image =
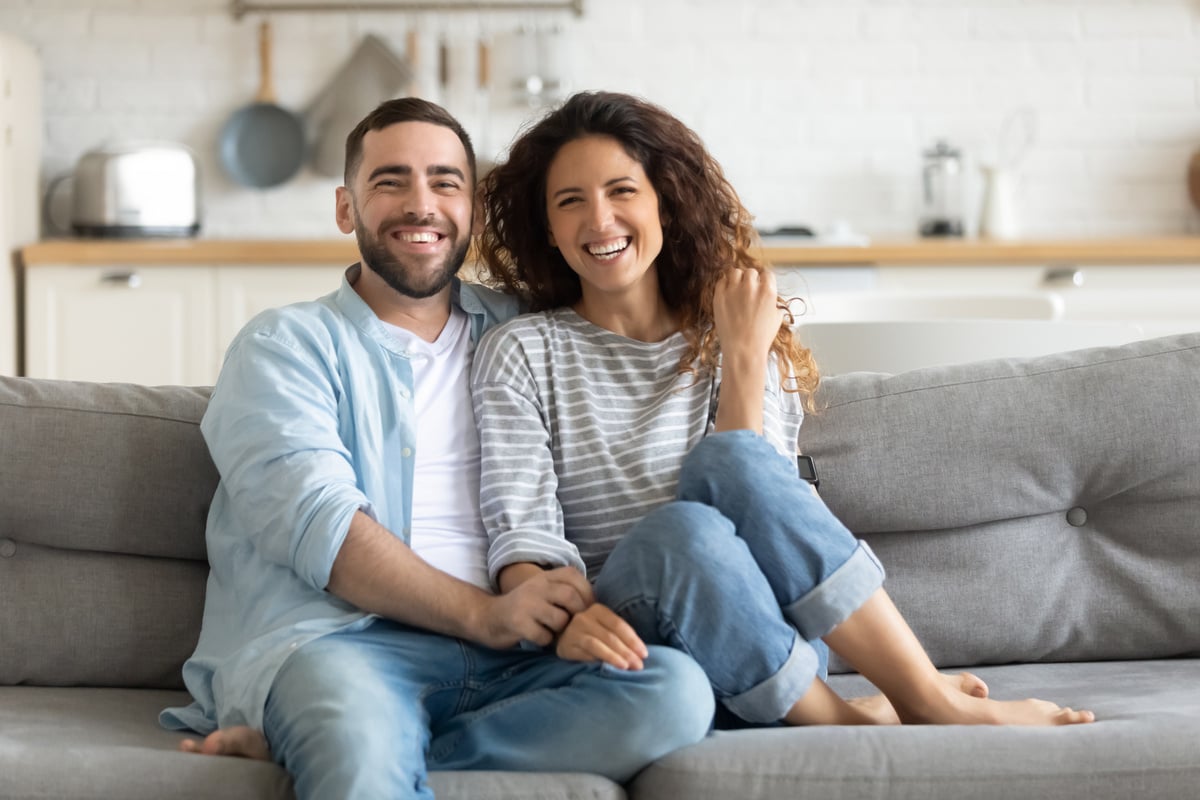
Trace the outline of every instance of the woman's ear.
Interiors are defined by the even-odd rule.
[[[554,235],[552,230],[547,225],[547,229],[548,239],[549,243],[552,248],[557,248],[558,246]]]

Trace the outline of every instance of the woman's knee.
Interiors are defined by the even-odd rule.
[[[676,501],[659,507],[642,519],[618,544],[618,548],[627,548],[636,551],[639,559],[660,560],[664,558],[706,561],[714,551],[734,543],[735,528],[732,523],[713,507],[698,502]]]
[[[762,486],[778,480],[780,468],[787,466],[784,459],[765,439],[749,430],[736,430],[709,434],[690,451],[683,462],[679,484],[681,498],[705,501],[704,487],[714,482],[725,485],[732,481],[747,486]]]

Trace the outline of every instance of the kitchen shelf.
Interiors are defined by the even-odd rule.
[[[584,11],[584,0],[548,0],[544,2],[515,0],[510,2],[482,0],[395,0],[388,2],[361,2],[357,1],[309,3],[297,2],[246,2],[242,0],[232,0],[232,14],[235,20],[239,20],[248,13],[329,12],[424,12],[487,11],[568,10],[581,17]]]
[[[1200,237],[1160,237],[1064,240],[1026,240],[1007,242],[968,239],[954,241],[911,239],[877,240],[866,246],[776,245],[766,242],[759,252],[764,261],[776,266],[852,267],[865,265],[994,266],[1098,264],[1154,265],[1175,264],[1200,265]],[[162,264],[350,264],[359,257],[353,237],[341,239],[301,240],[270,240],[196,239],[168,240],[56,239],[34,243],[21,250],[25,267],[43,264],[100,264],[121,263],[141,265]]]

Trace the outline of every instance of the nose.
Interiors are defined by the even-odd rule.
[[[604,230],[613,220],[612,206],[607,198],[601,198],[593,202],[590,209],[589,222],[591,229],[598,232]]]
[[[422,220],[432,216],[434,205],[433,200],[434,196],[430,187],[419,181],[414,181],[402,199],[401,209],[407,219]]]

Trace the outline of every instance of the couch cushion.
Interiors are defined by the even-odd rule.
[[[185,694],[161,691],[108,689],[63,689],[32,687],[9,687],[0,689],[0,800],[85,797],[130,800],[172,800],[293,798],[291,782],[284,770],[273,764],[234,758],[211,758],[177,752],[182,735],[160,729],[155,720],[161,707],[188,702]],[[440,800],[620,800],[626,796],[620,786],[596,775],[543,773],[445,772],[431,774],[430,782]]]
[[[821,477],[821,493],[832,510],[873,547],[890,573],[886,586],[937,664],[954,665],[1024,661],[1147,658],[1200,652],[1200,513],[1200,333],[1020,360],[997,360],[919,370],[894,376],[860,373],[829,378],[819,396],[825,410],[806,419],[801,434],[801,449],[815,457]]]
[[[977,669],[998,699],[1041,696],[1097,712],[1097,723],[1062,728],[931,726],[777,728],[714,733],[700,743],[668,755],[643,771],[628,788],[632,800],[673,797],[701,800],[744,798],[763,800],[888,798],[892,800],[1009,800],[1020,797],[1065,800],[1194,799],[1200,775],[1195,743],[1200,740],[1200,660],[1171,661],[1020,665]],[[865,682],[855,676],[835,676],[831,684],[846,695],[866,694]]]
[[[4,444],[4,458],[0,460],[0,655],[0,684],[84,685],[180,687],[180,665],[193,649],[198,635],[206,573],[204,527],[217,476],[197,425],[207,403],[208,389],[46,381],[0,377],[0,439]]]

